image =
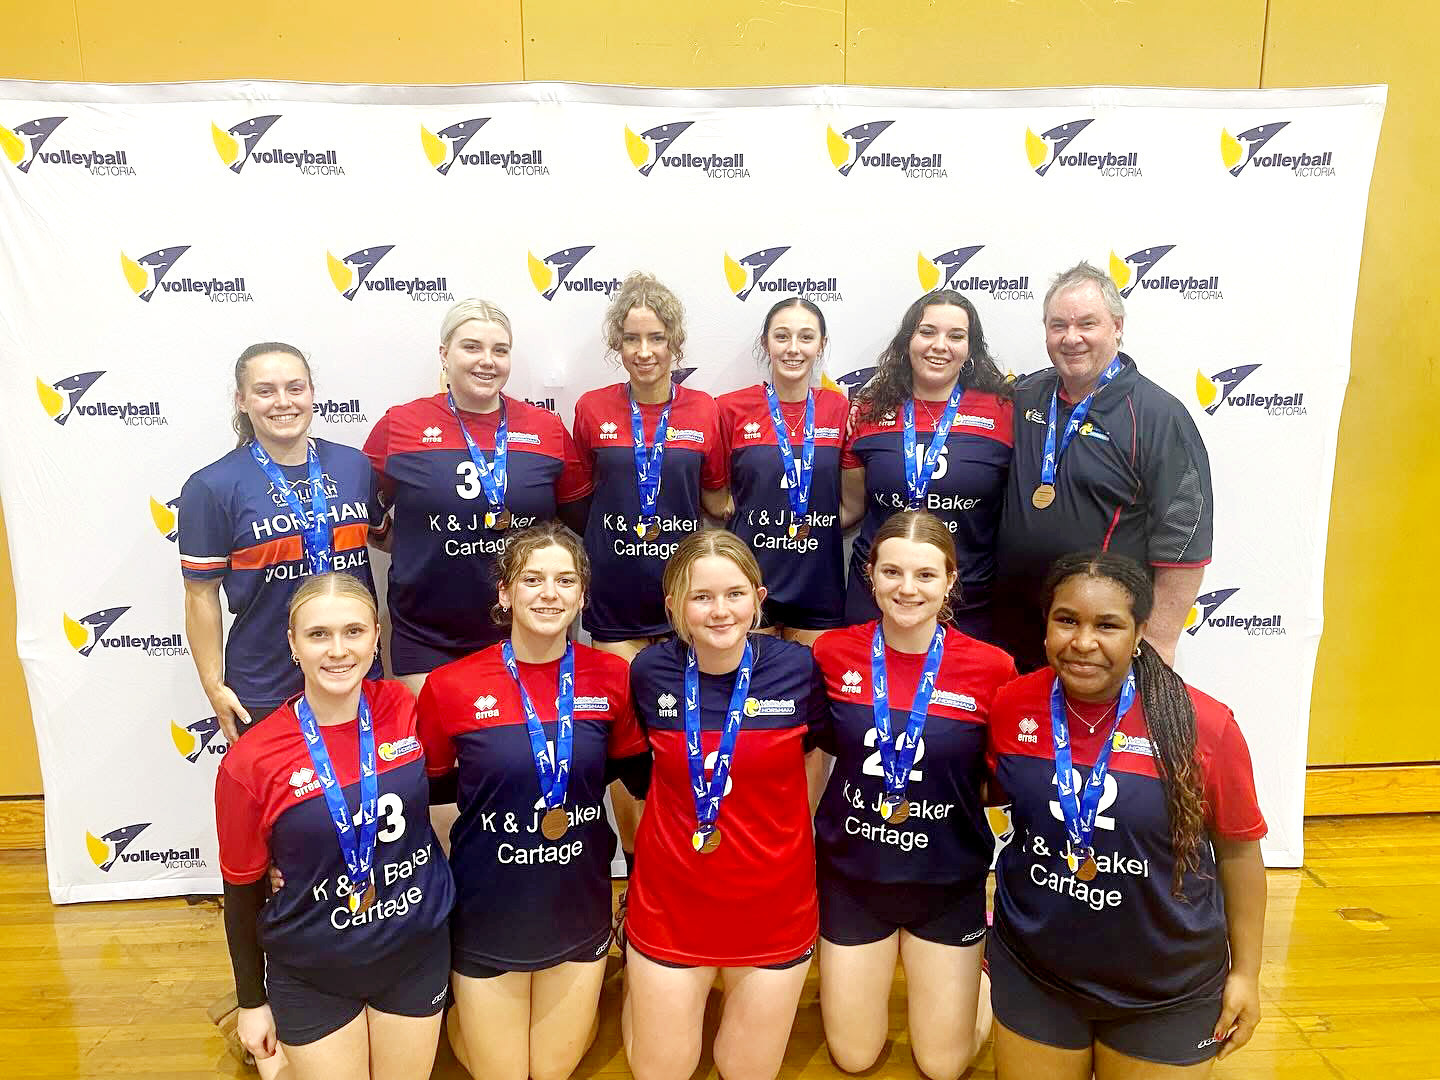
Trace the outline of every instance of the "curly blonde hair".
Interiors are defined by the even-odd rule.
[[[654,312],[665,328],[672,361],[678,363],[683,359],[686,336],[684,308],[679,298],[653,275],[642,271],[634,271],[626,277],[611,299],[602,320],[602,333],[608,353],[618,357],[621,349],[624,322],[629,312],[637,308],[646,308]]]

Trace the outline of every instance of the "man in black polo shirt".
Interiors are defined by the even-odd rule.
[[[1022,377],[1015,389],[1014,453],[999,530],[995,608],[997,641],[1013,653],[1022,672],[1045,665],[1041,587],[1051,561],[1063,554],[1101,548],[1127,555],[1152,568],[1156,598],[1146,636],[1169,662],[1211,556],[1213,502],[1208,456],[1193,419],[1175,397],[1142,375],[1131,358],[1119,350],[1124,322],[1124,304],[1112,280],[1084,261],[1056,278],[1044,300],[1045,343],[1053,368]]]

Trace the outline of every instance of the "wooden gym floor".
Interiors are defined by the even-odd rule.
[[[1266,1015],[1251,1045],[1215,1070],[1219,1080],[1440,1080],[1440,815],[1312,819],[1306,826],[1307,865],[1299,871],[1271,871],[1262,990]],[[205,1078],[255,1076],[231,1058],[204,1008],[231,988],[221,915],[213,901],[192,905],[181,898],[52,907],[48,895],[36,804],[4,803],[0,805],[0,987],[9,986],[0,999],[0,1078],[89,1077]],[[839,1077],[823,1047],[814,975],[806,986],[782,1078]],[[604,991],[600,1035],[576,1077],[628,1076],[618,1033],[619,978],[613,969]],[[917,1077],[902,1034],[868,1077]],[[443,1043],[435,1078],[463,1078]],[[994,1077],[989,1050],[968,1075],[976,1080]],[[903,1017],[903,977],[891,1004],[896,1029]],[[706,1057],[696,1075],[714,1077],[713,1063]]]

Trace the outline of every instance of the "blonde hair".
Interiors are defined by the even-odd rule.
[[[370,611],[378,625],[378,611],[375,598],[367,586],[354,576],[341,572],[328,572],[307,577],[291,596],[288,612],[288,625],[293,632],[298,610],[309,601],[321,596],[338,596],[361,601]]]
[[[531,557],[537,552],[551,546],[560,547],[570,554],[580,579],[582,599],[588,594],[591,578],[591,566],[581,541],[572,531],[558,521],[551,520],[517,532],[509,538],[503,553],[497,560],[496,573],[497,586],[503,586],[513,594],[516,585]],[[511,623],[510,609],[502,607],[498,600],[491,608],[491,620],[501,627]]]
[[[513,334],[509,318],[498,306],[487,300],[476,298],[467,298],[452,305],[445,314],[441,327],[440,344],[447,349],[451,339],[461,325],[468,321],[474,320],[493,323],[500,325],[513,342]]]
[[[673,291],[648,272],[634,271],[626,277],[611,299],[603,317],[602,333],[608,352],[618,356],[621,350],[624,322],[629,312],[637,308],[647,308],[655,313],[665,327],[670,354],[674,363],[678,363],[683,359],[686,336],[683,305]]]
[[[878,552],[883,542],[889,539],[899,538],[936,547],[943,555],[947,575],[958,574],[958,565],[954,540],[948,528],[938,517],[924,510],[907,510],[895,513],[882,524],[873,538],[866,563],[866,576],[873,586],[873,575],[878,559]],[[957,575],[956,585],[942,603],[938,618],[940,623],[951,623],[955,617],[950,602],[951,596],[959,599],[959,583]]]
[[[666,563],[662,580],[663,590],[667,600],[667,617],[677,637],[688,645],[692,642],[683,617],[684,600],[690,589],[692,568],[697,559],[710,556],[727,558],[739,568],[756,593],[756,612],[753,630],[760,626],[761,605],[758,593],[763,584],[760,567],[751,550],[738,536],[722,528],[706,528],[686,536]]]

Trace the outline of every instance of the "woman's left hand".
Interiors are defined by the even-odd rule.
[[[1227,979],[1224,987],[1221,1012],[1214,1034],[1215,1038],[1225,1040],[1216,1060],[1222,1060],[1249,1042],[1260,1019],[1261,1013],[1258,983],[1254,978],[1232,972]]]

